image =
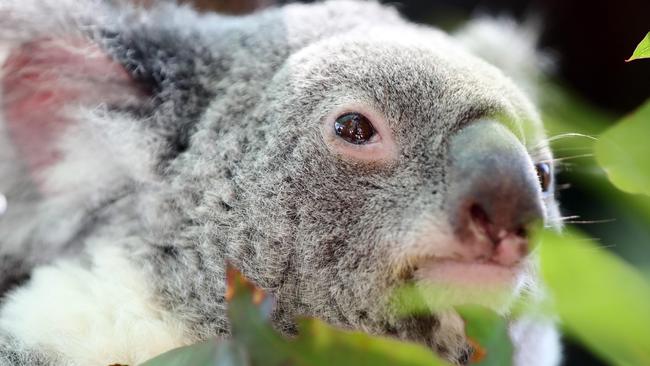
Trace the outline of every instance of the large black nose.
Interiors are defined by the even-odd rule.
[[[452,226],[461,237],[472,234],[467,232],[472,224],[476,224],[485,231],[495,244],[505,235],[514,235],[525,237],[526,226],[532,222],[543,218],[544,210],[541,198],[541,188],[532,162],[522,143],[504,125],[491,121],[480,121],[466,127],[454,135],[450,142],[450,158],[448,174],[448,184],[447,207]]]

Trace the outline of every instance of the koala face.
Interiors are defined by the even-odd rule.
[[[450,290],[462,301],[480,302],[503,311],[506,300],[481,297],[475,293],[482,288],[501,289],[513,297],[534,277],[527,234],[528,225],[557,213],[550,184],[550,153],[544,144],[542,127],[532,105],[500,71],[460,49],[449,36],[432,30],[405,24],[352,31],[316,42],[291,55],[273,80],[267,94],[275,108],[262,111],[266,143],[239,177],[251,192],[262,186],[251,205],[256,225],[283,226],[284,240],[257,241],[257,262],[250,267],[263,278],[265,269],[274,269],[280,264],[291,280],[277,287],[280,313],[314,315],[340,325],[419,340],[457,360],[467,356],[467,347],[462,338],[462,323],[450,313],[413,317],[400,317],[390,306],[390,297],[395,289],[408,284],[434,284]],[[287,250],[285,260],[266,262],[262,253],[276,253]]]

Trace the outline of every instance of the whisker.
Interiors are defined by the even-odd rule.
[[[609,223],[614,222],[617,220],[615,219],[602,219],[600,220],[586,220],[568,221],[564,221],[564,223],[571,224],[594,224]]]
[[[565,147],[561,148],[553,149],[554,152],[571,151],[577,151],[586,150],[590,151],[593,149],[590,147]]]
[[[567,220],[576,219],[580,218],[581,217],[577,215],[573,215],[571,216],[567,216],[554,218],[547,221],[554,222],[563,222]]]
[[[597,138],[593,136],[588,135],[579,133],[563,133],[547,138],[534,147],[533,148],[534,150],[538,150],[548,145],[552,142],[562,139],[574,137],[586,138],[592,140],[597,141]]]
[[[562,162],[562,161],[575,159],[582,158],[593,157],[594,155],[593,153],[589,153],[587,154],[581,154],[564,157],[545,160],[540,161],[540,162],[547,163],[551,163]]]
[[[568,162],[559,162],[555,167],[555,172],[557,176],[562,173],[571,172],[578,172],[581,174],[601,176],[605,174],[603,170],[596,166],[590,165],[592,164],[586,165],[579,164]]]
[[[607,248],[614,247],[617,245],[613,245],[603,246],[600,245],[589,248],[590,247],[581,248],[579,249],[585,252],[587,252],[592,251],[590,252],[596,251],[601,249],[599,248]]]
[[[546,142],[551,142],[562,139],[572,137],[578,137],[585,138],[596,141],[598,140],[597,138],[593,136],[580,133],[562,133],[564,134],[559,134],[548,138],[547,137]]]
[[[555,186],[555,190],[557,191],[569,189],[572,187],[571,183],[567,183],[563,184],[558,184]]]

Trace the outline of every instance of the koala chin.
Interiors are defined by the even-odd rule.
[[[428,298],[433,309],[438,303],[477,302],[508,316],[510,304],[522,295],[536,302],[545,296],[536,271],[536,255],[526,234],[532,222],[558,223],[558,207],[554,197],[552,157],[534,101],[538,59],[532,34],[507,20],[479,19],[453,34],[405,21],[393,8],[373,2],[337,1],[282,6],[239,17],[198,13],[188,7],[165,2],[141,9],[126,1],[64,0],[3,0],[0,4],[0,93],[0,191],[8,200],[0,219],[0,365],[135,365],[172,348],[215,337],[227,339],[230,329],[225,312],[225,264],[229,261],[278,300],[272,318],[275,327],[288,335],[295,334],[295,317],[312,315],[336,326],[421,342],[454,364],[465,365],[471,353],[459,316],[452,310],[434,311],[429,315],[400,316],[391,304],[394,291],[405,285],[440,290]],[[515,319],[510,327],[518,366],[551,366],[559,363],[559,339],[551,319]]]

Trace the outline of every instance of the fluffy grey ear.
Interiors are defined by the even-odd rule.
[[[499,68],[526,92],[531,98],[537,99],[539,84],[545,73],[552,71],[553,62],[551,56],[538,49],[539,27],[533,20],[526,23],[519,23],[512,18],[504,17],[493,17],[481,16],[470,21],[454,33],[455,38],[472,53]]]
[[[196,14],[189,9],[163,3],[145,13],[121,0],[105,1],[93,0],[1,0],[0,5],[0,44],[8,55],[0,74],[0,119],[29,174],[41,190],[66,190],[78,185],[89,186],[106,183],[118,176],[138,181],[153,178],[159,162],[173,157],[186,146],[188,137],[202,109],[213,96],[205,88],[214,78],[199,74],[199,70],[209,70],[212,54],[194,37],[188,24],[196,24]]]
[[[55,144],[67,130],[77,128],[82,121],[68,109],[72,106],[86,106],[94,108],[101,104],[126,103],[130,99],[138,99],[140,91],[125,70],[113,61],[98,47],[83,39],[37,39],[11,49],[3,67],[3,74],[0,78],[3,98],[1,105],[5,123],[9,133],[27,161],[30,170],[38,170],[55,161],[57,157]]]

